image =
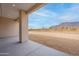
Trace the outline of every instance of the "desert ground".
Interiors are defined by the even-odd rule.
[[[79,55],[79,32],[58,32],[50,31],[52,32],[46,31],[29,31],[29,36],[30,40],[32,40],[36,42],[40,43],[49,47],[62,51],[66,53],[68,53],[72,55]]]

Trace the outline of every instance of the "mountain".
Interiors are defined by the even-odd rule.
[[[65,22],[58,25],[59,26],[79,26],[79,22]]]
[[[53,27],[52,28],[52,29],[59,30],[75,30],[79,29],[79,22],[65,22],[63,23],[62,23]]]

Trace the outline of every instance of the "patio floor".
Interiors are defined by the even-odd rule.
[[[63,52],[61,52],[57,50],[50,48],[41,44],[39,44],[30,40],[28,40],[25,42],[20,44],[19,42],[18,44],[18,37],[15,37],[11,38],[1,38],[0,41],[0,56],[68,56],[70,55]]]

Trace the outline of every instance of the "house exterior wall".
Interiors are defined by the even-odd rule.
[[[0,17],[0,38],[5,37],[18,36],[19,34],[19,22],[13,20],[8,18],[2,17]]]

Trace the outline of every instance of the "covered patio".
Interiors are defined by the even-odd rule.
[[[7,4],[9,3],[3,3],[1,4],[0,5],[0,55],[5,56],[3,55],[7,56],[11,56],[9,55],[14,56],[32,56],[30,55],[38,56],[36,55],[41,56],[46,56],[44,55],[51,56],[58,56],[56,55],[61,56],[59,55],[63,56],[63,55],[65,56],[70,55],[63,52],[61,52],[57,50],[44,46],[35,42],[29,40],[28,31],[28,17],[30,13],[31,15],[31,13],[45,5],[46,4],[38,3],[14,3],[16,4],[12,3]]]

